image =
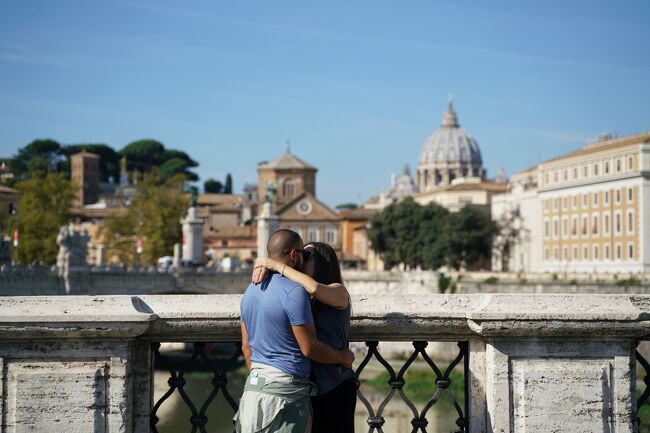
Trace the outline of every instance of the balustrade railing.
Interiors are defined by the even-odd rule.
[[[393,433],[389,411],[399,402],[400,411],[405,409],[412,433],[433,432],[433,412],[442,408],[454,418],[448,430],[471,433],[490,431],[605,431],[650,433],[650,365],[647,347],[635,343],[650,338],[650,295],[541,295],[485,294],[477,295],[383,296],[356,296],[349,335],[355,347],[362,345],[355,364],[360,383],[357,409],[364,412],[368,433]],[[247,372],[237,342],[240,338],[239,295],[175,296],[138,296],[0,297],[0,372],[2,376],[0,423],[3,430],[66,433],[70,431],[161,433],[170,426],[163,424],[174,399],[186,422],[172,432],[212,433],[232,430],[232,419]],[[418,370],[426,371],[426,396],[414,398],[411,375]],[[159,342],[192,342],[190,351],[163,351]],[[406,344],[406,354],[387,357],[387,342]],[[458,345],[452,355],[440,356],[432,341]],[[200,367],[201,374],[189,374]]]
[[[412,416],[410,423],[412,427],[412,433],[427,432],[428,421],[427,416],[433,406],[446,398],[457,415],[455,421],[458,433],[466,433],[468,429],[468,378],[469,354],[467,341],[459,342],[457,354],[449,364],[442,368],[425,352],[429,342],[423,341],[412,342],[413,349],[400,366],[392,366],[380,352],[379,341],[365,341],[366,351],[355,370],[357,377],[357,398],[366,412],[366,421],[369,433],[384,433],[384,411],[397,394]],[[184,359],[172,359],[160,351],[160,343],[152,343],[152,349],[156,367],[169,373],[167,380],[168,388],[153,406],[151,414],[151,433],[158,433],[159,411],[175,392],[179,394],[181,400],[191,414],[186,421],[187,431],[205,433],[211,431],[207,413],[220,391],[230,409],[229,413],[218,413],[217,416],[232,418],[232,413],[237,411],[238,401],[233,395],[241,395],[241,381],[238,389],[229,389],[228,373],[242,367],[244,361],[240,342],[222,343],[231,345],[231,355],[207,350],[211,346],[203,342],[194,342],[191,353],[186,352]],[[435,378],[430,382],[425,384],[429,391],[422,407],[418,408],[416,404],[404,390],[407,383],[406,373],[418,358],[428,368]],[[366,368],[373,359],[382,367],[387,376],[388,392],[379,399],[375,398],[371,400],[365,395],[361,386]],[[212,377],[203,377],[202,386],[209,391],[207,396],[202,397],[199,401],[193,400],[185,389],[186,373],[198,370],[209,371]],[[450,387],[453,380],[463,381],[458,388],[462,390],[462,395],[454,395]],[[452,372],[457,366],[462,368],[462,374],[456,375],[452,379]]]

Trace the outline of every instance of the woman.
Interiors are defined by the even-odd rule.
[[[348,347],[348,335],[351,309],[349,295],[342,281],[340,267],[335,251],[327,243],[313,242],[304,246],[304,263],[302,272],[286,266],[269,258],[262,259],[256,267],[253,277],[253,282],[260,282],[265,276],[267,270],[281,273],[286,277],[304,287],[313,300],[312,307],[316,331],[318,338],[333,348],[339,350]],[[353,433],[357,386],[354,372],[339,365],[328,365],[312,362],[311,380],[318,385],[318,394],[312,398],[313,416],[312,433]]]

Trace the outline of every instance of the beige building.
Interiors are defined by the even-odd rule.
[[[540,216],[540,210],[538,192],[538,167],[534,166],[512,175],[506,193],[492,196],[491,207],[492,219],[498,223],[499,231],[494,240],[494,247],[492,261],[492,270],[496,271],[523,272],[535,272],[539,270],[541,256],[539,247],[541,239]]]
[[[316,175],[317,169],[294,155],[287,149],[281,156],[270,162],[266,162],[258,164],[258,197],[261,202],[269,195],[272,199],[272,212],[279,217],[280,227],[291,229],[299,233],[305,242],[321,241],[331,245],[339,252],[341,248],[340,223],[340,216],[316,197]]]
[[[541,270],[552,272],[650,272],[650,226],[647,222],[650,217],[650,132],[640,134],[616,138],[607,135],[602,137],[595,143],[587,145],[578,150],[540,164],[538,174],[542,240],[541,247]]]

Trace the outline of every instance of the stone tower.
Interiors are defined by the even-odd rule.
[[[98,202],[99,196],[99,178],[100,174],[99,167],[99,155],[84,151],[72,155],[70,158],[71,164],[71,179],[75,185],[75,206],[82,206]]]

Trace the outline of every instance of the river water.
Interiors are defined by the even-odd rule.
[[[161,406],[157,414],[159,418],[158,429],[160,433],[179,433],[192,431],[189,421],[191,413],[177,389]],[[214,401],[209,405],[206,413],[208,418],[207,431],[211,433],[232,433],[233,429],[232,419],[234,412],[220,391]],[[384,412],[385,423],[383,429],[385,433],[406,433],[412,430],[411,424],[412,414],[407,405],[397,395],[387,406]],[[427,432],[436,433],[447,433],[458,430],[455,421],[457,416],[451,404],[443,399],[431,408],[427,416],[428,423]],[[212,374],[205,372],[192,372],[185,375],[186,383],[184,389],[190,399],[199,407],[207,398],[212,390],[211,382]],[[169,372],[156,370],[154,374],[154,397],[156,402],[168,389],[167,380],[169,376]],[[355,423],[357,433],[369,431],[366,422],[368,414],[362,403],[358,400]],[[228,389],[232,392],[232,397],[238,402],[243,387],[244,379],[242,375],[232,375],[229,379]],[[364,384],[361,389],[376,410],[381,402],[385,395]],[[416,407],[420,410],[424,407],[425,403],[416,403]]]

